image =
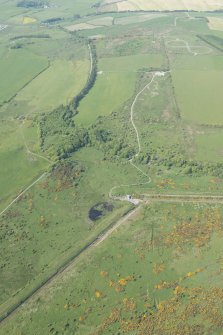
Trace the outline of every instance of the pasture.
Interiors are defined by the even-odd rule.
[[[144,68],[149,69],[154,67],[156,68],[162,66],[163,59],[161,55],[153,55],[145,54],[143,55],[137,55],[117,57],[100,59],[98,66],[98,77],[95,85],[88,95],[80,105],[79,109],[79,113],[76,119],[79,124],[88,125],[95,121],[98,116],[108,115],[119,108],[123,106],[124,102],[130,98],[134,91],[135,83],[137,76],[137,71]],[[97,100],[100,95],[100,102]]]
[[[223,124],[223,118],[221,108],[223,102],[223,98],[221,94],[221,88],[223,84],[222,72],[220,71],[209,70],[203,71],[177,70],[173,71],[173,76],[177,99],[183,118],[189,121],[194,122],[198,124]]]
[[[86,83],[89,71],[89,60],[76,61],[56,60],[51,63],[49,68],[35,79],[18,94],[15,100],[18,103],[26,102],[28,104],[27,108],[27,112],[37,113],[45,111],[51,111],[58,106],[62,104],[66,105],[75,97]]]
[[[157,333],[165,334],[169,328],[170,321],[172,334],[184,334],[188,329],[193,333],[195,329],[202,329],[201,334],[215,333],[220,335],[222,315],[222,299],[223,293],[221,283],[223,278],[219,256],[222,252],[222,209],[218,206],[213,206],[186,204],[182,205],[168,204],[151,204],[147,208],[145,205],[135,217],[124,224],[100,245],[90,250],[73,266],[60,276],[40,293],[19,312],[3,324],[0,334],[8,334],[12,335],[26,331],[38,335],[49,332],[55,334],[61,331],[70,334],[74,331],[76,335],[104,334],[119,334],[147,329],[155,329]]]
[[[195,138],[195,145],[198,149],[196,152],[197,159],[203,161],[205,161],[222,162],[223,158],[223,133],[220,129],[220,131],[215,130],[215,132],[211,132],[206,130],[207,131],[200,134],[198,134]]]
[[[0,104],[6,102],[16,95],[19,90],[20,90],[37,76],[48,67],[48,63],[47,59],[34,54],[26,50],[15,50],[11,49],[6,53],[1,61],[0,68],[0,74],[1,78],[4,78],[4,81],[1,81],[0,86]]]
[[[177,101],[183,117],[186,120],[200,124],[222,124],[223,120],[221,110],[221,105],[223,102],[223,98],[220,92],[223,84],[222,78],[223,64],[223,58],[220,56],[200,56],[198,55],[194,57],[190,56],[183,56],[178,57],[174,64],[173,75],[173,80]]]

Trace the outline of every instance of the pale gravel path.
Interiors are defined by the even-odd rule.
[[[141,94],[147,89],[149,89],[152,84],[157,76],[164,76],[166,72],[160,72],[158,71],[153,73],[152,78],[149,83],[146,84],[136,95],[130,109],[130,119],[131,123],[136,135],[138,150],[136,154],[129,160],[129,163],[143,175],[148,178],[148,181],[143,183],[125,184],[119,185],[112,187],[110,191],[109,192],[109,197],[112,199],[116,200],[127,201],[126,200],[134,203],[137,199],[129,199],[125,196],[121,196],[121,197],[113,195],[113,191],[123,187],[141,186],[150,184],[151,182],[151,177],[141,169],[133,163],[134,158],[138,157],[141,151],[141,144],[140,139],[139,132],[136,125],[134,121],[134,116],[135,106]]]

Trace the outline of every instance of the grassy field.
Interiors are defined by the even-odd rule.
[[[190,205],[152,204],[147,207],[143,207],[138,215],[120,228],[106,241],[86,254],[72,267],[46,288],[1,328],[0,334],[14,334],[26,332],[38,334],[45,332],[83,335],[98,334],[122,334],[126,333],[145,334],[145,328],[148,334],[160,333],[169,334],[169,328],[171,324],[171,334],[185,334],[200,329],[200,334],[210,334],[217,335],[221,334],[222,310],[222,276],[220,256],[222,252],[222,229],[221,225],[222,215],[222,208],[202,205]]]
[[[198,134],[195,139],[195,142],[198,149],[196,153],[198,159],[204,161],[211,161],[222,162],[223,156],[223,132],[221,131],[217,132],[217,131],[213,133],[209,133],[207,132],[202,134]]]
[[[201,124],[222,124],[223,120],[221,110],[221,105],[223,101],[221,98],[220,88],[222,85],[223,57],[219,56],[198,56],[194,57],[190,56],[179,56],[174,65],[173,76],[173,80],[178,104],[182,114],[182,117],[187,120]]]
[[[1,131],[0,140],[0,158],[1,162],[0,169],[0,182],[1,186],[0,197],[0,210],[3,210],[18,194],[21,191],[39,176],[48,167],[49,163],[43,159],[35,156],[27,152],[25,142],[34,153],[39,153],[39,141],[36,127],[30,127],[22,126],[20,122],[12,121],[1,121],[0,126]]]
[[[163,59],[161,55],[152,55],[146,54],[144,55],[137,55],[100,59],[98,66],[98,76],[96,84],[84,101],[80,104],[79,113],[76,119],[79,124],[88,125],[95,121],[98,116],[107,115],[121,107],[132,95],[134,91],[134,87],[137,75],[137,71],[144,68],[148,69],[153,67],[158,68],[162,66]],[[100,101],[97,100],[100,95]]]
[[[5,57],[1,60],[0,69],[0,76],[6,80],[1,81],[0,88],[0,103],[7,101],[15,95],[20,90],[42,71],[48,67],[48,62],[46,58],[40,57],[25,50],[9,50]]]
[[[67,105],[73,97],[77,95],[82,88],[86,83],[89,71],[89,60],[77,61],[55,60],[57,61],[52,62],[51,66],[44,72],[35,79],[19,93],[15,100],[17,103],[22,102],[26,102],[28,105],[27,111],[38,112],[49,111],[62,104]]]
[[[175,88],[179,106],[182,112],[182,117],[190,121],[195,122],[199,124],[223,124],[223,119],[221,111],[221,106],[223,102],[223,96],[221,99],[221,87],[223,84],[222,74],[223,72],[210,70],[204,71],[182,71],[174,71],[173,75]]]

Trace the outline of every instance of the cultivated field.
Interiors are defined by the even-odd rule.
[[[208,17],[208,25],[212,31],[213,30],[223,31],[223,19],[218,17]]]
[[[139,10],[148,11],[152,10],[163,11],[185,10],[206,11],[211,11],[218,10],[223,8],[223,3],[221,0],[217,2],[213,0],[192,0],[188,1],[178,0],[180,1],[173,0],[169,0],[164,2],[160,0],[151,1],[143,0],[138,0],[116,1],[112,1],[104,1],[102,8],[103,11],[108,11],[112,9],[120,12],[125,11],[141,11]]]

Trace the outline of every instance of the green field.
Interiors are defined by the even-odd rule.
[[[208,133],[198,134],[195,138],[195,142],[198,149],[196,154],[199,160],[208,161],[212,160],[210,161],[222,162],[223,156],[223,132],[221,131],[217,132],[213,133]]]
[[[0,140],[0,158],[1,162],[0,169],[0,182],[1,186],[0,197],[0,210],[3,210],[6,206],[12,200],[28,185],[42,174],[49,164],[47,161],[28,152],[25,143],[27,143],[29,149],[35,153],[39,153],[39,147],[37,131],[36,127],[27,128],[18,122],[8,121],[2,121],[0,127],[1,131]]]
[[[48,67],[48,63],[47,59],[43,58],[31,53],[26,50],[9,50],[8,52],[1,61],[0,68],[0,74],[1,78],[5,78],[4,81],[1,81],[0,88],[0,102],[1,104],[11,99],[20,90],[42,71]]]
[[[208,71],[182,71],[174,71],[173,77],[179,106],[182,112],[182,117],[189,121],[195,122],[199,124],[222,124],[223,120],[221,108],[223,102],[223,98],[221,95],[221,88],[223,84],[222,76],[223,72],[207,70]]]
[[[45,72],[40,75],[35,79],[26,87],[20,92],[16,98],[15,102],[26,102],[28,105],[28,109],[35,112],[51,111],[53,109],[62,104],[67,105],[73,97],[78,94],[84,85],[87,80],[89,69],[89,61],[86,60],[73,62],[64,60],[55,60],[51,65]]]
[[[189,121],[201,124],[222,124],[223,120],[221,110],[221,106],[223,102],[221,93],[223,64],[223,58],[218,56],[215,57],[211,56],[202,56],[190,57],[182,56],[177,59],[173,72],[173,80],[178,104],[182,114],[182,117]]]
[[[127,99],[131,98],[134,91],[134,87],[137,76],[137,71],[144,68],[149,69],[153,67],[161,67],[163,60],[161,55],[148,55],[137,55],[100,59],[98,67],[98,72],[99,70],[97,81],[94,87],[86,98],[80,105],[77,120],[78,124],[88,125],[95,121],[98,116],[108,115],[119,108],[121,108]],[[100,103],[98,103],[98,98],[100,95]]]

